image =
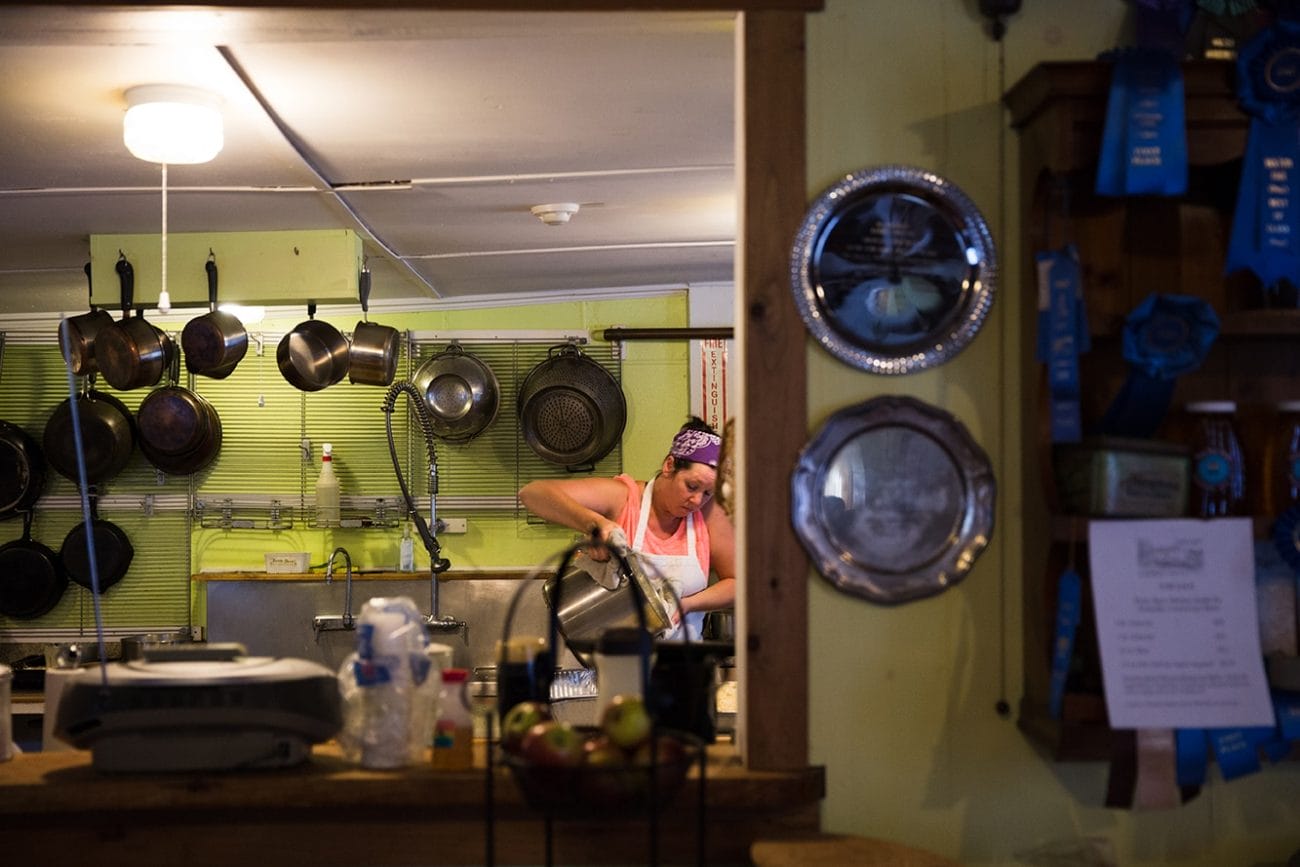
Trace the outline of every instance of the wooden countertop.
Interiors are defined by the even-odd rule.
[[[302,573],[270,573],[260,570],[243,571],[220,571],[196,573],[191,575],[191,581],[198,582],[249,581],[290,582],[322,582],[325,578],[324,570]],[[540,578],[548,577],[551,573],[538,573],[522,570],[450,570],[439,575],[441,580],[495,579],[512,580],[524,579],[533,576]],[[353,572],[353,581],[427,581],[430,576],[428,570],[408,572],[367,570]],[[333,580],[342,582],[346,576],[342,570],[336,570]]]
[[[287,769],[214,773],[106,774],[95,771],[87,750],[21,754],[0,766],[0,825],[26,830],[6,841],[6,859],[18,863],[67,863],[93,852],[97,864],[157,863],[170,852],[185,864],[231,864],[254,856],[264,863],[277,863],[282,855],[321,864],[364,864],[381,840],[407,842],[383,846],[383,863],[483,863],[488,838],[500,863],[540,863],[546,822],[523,801],[507,768],[497,766],[489,779],[484,743],[476,745],[477,769],[463,772],[434,771],[428,763],[392,771],[368,770],[346,761],[334,744],[318,745],[306,763]],[[754,839],[804,834],[816,829],[826,781],[823,767],[761,773],[743,768],[730,743],[710,746],[702,791],[697,766],[672,803],[655,818],[666,851],[690,854],[703,839],[712,863],[747,863],[748,844]],[[644,852],[647,817],[643,816],[556,819],[553,842],[558,863],[624,862],[618,851]],[[644,854],[627,857],[644,863]]]

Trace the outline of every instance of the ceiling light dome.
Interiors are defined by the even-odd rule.
[[[205,91],[190,87],[171,85],[144,85],[131,88],[125,94],[128,106],[124,121],[124,141],[128,150],[139,159],[162,164],[199,164],[212,160],[223,147],[223,124],[217,97]]]

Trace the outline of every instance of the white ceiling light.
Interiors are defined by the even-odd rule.
[[[218,100],[214,95],[195,88],[171,85],[144,85],[131,88],[125,94],[129,106],[124,121],[124,141],[129,151],[139,159],[162,164],[196,164],[211,161],[223,147],[223,125]]]
[[[529,210],[545,224],[551,226],[563,225],[569,221],[571,217],[579,211],[580,204],[570,202],[566,203],[559,203],[543,204],[534,206]]]

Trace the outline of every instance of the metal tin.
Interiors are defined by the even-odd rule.
[[[1058,446],[1053,457],[1060,505],[1066,513],[1106,517],[1180,517],[1187,513],[1190,484],[1190,454],[1187,448],[1174,443],[1120,438],[1103,438],[1075,445]]]

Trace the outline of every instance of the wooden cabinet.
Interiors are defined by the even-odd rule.
[[[1078,248],[1093,347],[1081,357],[1084,427],[1100,418],[1127,376],[1119,335],[1125,315],[1150,293],[1194,295],[1211,303],[1222,320],[1220,335],[1202,368],[1179,379],[1170,412],[1156,437],[1178,441],[1186,427],[1178,408],[1192,400],[1231,399],[1239,403],[1238,423],[1247,457],[1247,482],[1261,534],[1274,506],[1265,495],[1262,474],[1264,448],[1277,400],[1300,398],[1300,313],[1293,297],[1265,293],[1253,274],[1223,274],[1249,120],[1237,106],[1232,62],[1195,61],[1184,64],[1187,136],[1190,168],[1189,191],[1181,197],[1101,197],[1092,192],[1111,75],[1111,63],[1097,61],[1041,64],[1033,69],[1004,96],[1020,140],[1022,334],[1025,392],[1021,415],[1028,458],[1024,474],[1024,692],[1019,719],[1022,729],[1058,759],[1098,759],[1108,755],[1110,738],[1101,691],[1100,669],[1087,597],[1062,719],[1049,719],[1048,700],[1057,575],[1072,558],[1086,579],[1086,517],[1063,515],[1055,494],[1046,418],[1044,370],[1035,358],[1037,294],[1034,254],[1072,243]]]

